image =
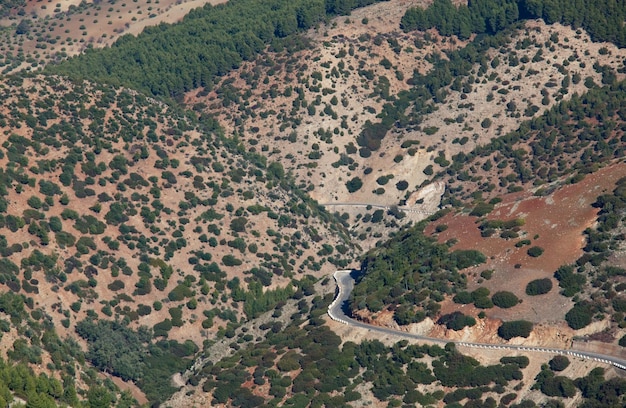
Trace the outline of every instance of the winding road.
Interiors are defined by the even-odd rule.
[[[337,293],[335,298],[328,309],[328,314],[330,318],[336,321],[349,326],[361,328],[380,333],[412,339],[420,340],[431,343],[440,344],[454,343],[459,346],[483,349],[515,350],[529,352],[538,352],[554,354],[558,354],[586,359],[614,366],[622,370],[626,370],[626,360],[613,356],[590,352],[552,348],[503,344],[474,343],[439,339],[368,324],[351,318],[345,313],[347,309],[347,301],[354,286],[354,280],[351,274],[353,270],[339,270],[334,273],[334,278],[337,284]]]
[[[416,206],[415,207],[405,206],[391,205],[387,205],[368,203],[321,203],[320,205],[324,207],[362,207],[366,208],[368,207],[378,209],[388,210],[392,207],[397,207],[401,211],[408,213],[416,213],[428,215],[432,215],[436,213],[435,212],[423,210]]]

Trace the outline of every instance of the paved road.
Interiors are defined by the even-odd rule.
[[[322,203],[319,205],[326,207],[338,206],[339,207],[369,207],[377,209],[389,210],[394,205],[385,205],[369,203]],[[419,213],[429,215],[435,214],[435,212],[422,210],[417,206],[413,207],[405,206],[395,206],[400,210],[404,212],[413,213]]]
[[[346,315],[347,301],[354,286],[354,280],[351,275],[352,270],[341,270],[334,273],[334,277],[336,281],[338,289],[336,298],[331,304],[328,309],[328,315],[334,320],[347,325],[366,329],[371,331],[413,339],[421,340],[426,342],[444,345],[448,343],[452,342],[459,346],[486,349],[495,349],[514,350],[532,352],[540,352],[554,354],[558,354],[592,360],[611,365],[626,371],[626,360],[613,356],[583,351],[528,346],[524,346],[504,344],[495,344],[475,343],[456,341],[438,339],[383,327],[371,325],[351,318]]]

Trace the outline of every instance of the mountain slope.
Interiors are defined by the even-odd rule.
[[[34,299],[34,304],[57,326],[60,336],[73,336],[76,322],[96,318],[125,320],[133,330],[147,325],[151,337],[201,344],[221,327],[236,326],[240,318],[253,318],[298,290],[291,283],[308,275],[321,276],[352,261],[354,254],[341,224],[294,187],[278,162],[268,162],[261,156],[238,152],[237,142],[221,138],[217,133],[165,105],[131,91],[85,83],[75,84],[61,78],[37,76],[7,83],[1,91],[5,102],[0,123],[6,136],[0,161],[2,171],[1,228],[3,267],[2,282],[15,292]],[[97,328],[83,325],[79,334],[90,342],[96,340],[86,332]]]

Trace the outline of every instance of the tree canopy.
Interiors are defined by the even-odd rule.
[[[415,29],[422,30],[435,28],[443,35],[456,35],[466,40],[472,33],[481,34],[494,34],[520,20],[541,18],[548,24],[559,23],[587,29],[593,41],[610,41],[621,47],[626,46],[626,29],[623,23],[626,17],[626,3],[612,0],[471,0],[467,5],[454,6],[451,0],[435,0],[432,5],[425,9],[417,7],[409,9],[402,18],[402,28],[407,31]]]
[[[209,3],[203,7],[192,10],[181,23],[160,25],[146,28],[139,36],[124,35],[109,48],[99,50],[89,49],[82,55],[70,59],[47,70],[56,73],[66,74],[75,78],[85,78],[100,82],[126,86],[160,96],[175,96],[198,87],[211,87],[216,76],[220,76],[239,66],[243,61],[252,60],[272,42],[276,48],[282,46],[278,41],[300,31],[310,28],[323,21],[330,15],[349,13],[351,9],[376,2],[375,0],[273,0],[260,2],[253,0],[231,0],[226,3],[214,6]],[[296,41],[291,46],[302,46]]]

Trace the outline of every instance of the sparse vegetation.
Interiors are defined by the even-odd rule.
[[[384,3],[385,13],[332,18],[376,1],[299,1],[258,4],[243,0],[193,10],[180,24],[153,26],[137,37],[120,35],[145,16],[157,23],[179,12],[173,1],[84,2],[79,5],[4,2],[0,10],[11,26],[3,32],[2,74],[23,70],[24,74],[2,77],[0,212],[0,335],[9,362],[0,361],[5,378],[15,379],[0,388],[0,405],[15,404],[14,395],[32,406],[138,406],[107,377],[116,375],[152,404],[163,403],[175,391],[171,375],[186,369],[184,404],[201,392],[206,405],[346,406],[364,399],[390,406],[534,406],[520,394],[550,407],[561,403],[528,391],[533,387],[552,399],[579,396],[584,406],[624,406],[623,380],[605,380],[598,368],[581,378],[568,378],[568,359],[559,355],[545,364],[533,382],[521,374],[528,357],[505,357],[490,367],[460,353],[451,342],[444,347],[339,338],[324,321],[333,290],[330,272],[363,264],[348,306],[355,317],[408,326],[430,318],[449,329],[475,336],[476,314],[486,328],[494,317],[527,313],[519,306],[521,293],[501,290],[507,274],[542,268],[544,248],[554,257],[550,236],[527,209],[531,189],[537,204],[555,199],[555,192],[587,185],[598,170],[620,171],[624,139],[623,53],[611,44],[589,44],[585,31],[623,46],[625,8],[602,1],[575,10],[563,1],[479,1],[457,6],[446,0],[436,0],[428,9],[410,9],[401,20],[403,30],[421,29],[406,35],[390,23],[404,4]],[[564,319],[574,331],[603,319],[615,334],[625,327],[624,270],[610,255],[624,245],[624,178],[597,198],[598,224],[585,230],[584,255],[553,271],[562,293],[575,303]],[[525,293],[547,304],[559,298],[549,278],[528,282]],[[503,323],[497,332],[504,340],[531,335],[533,323],[517,320]],[[522,26],[519,19],[533,17],[576,25],[576,31],[535,22]],[[85,54],[33,73],[50,61],[62,61],[81,48]],[[501,246],[510,256],[512,268],[493,250]],[[95,26],[116,30],[92,39]],[[474,216],[459,235],[459,218]],[[435,207],[446,208],[420,223]],[[497,219],[517,214],[529,218]],[[295,35],[314,26],[307,36]]]

